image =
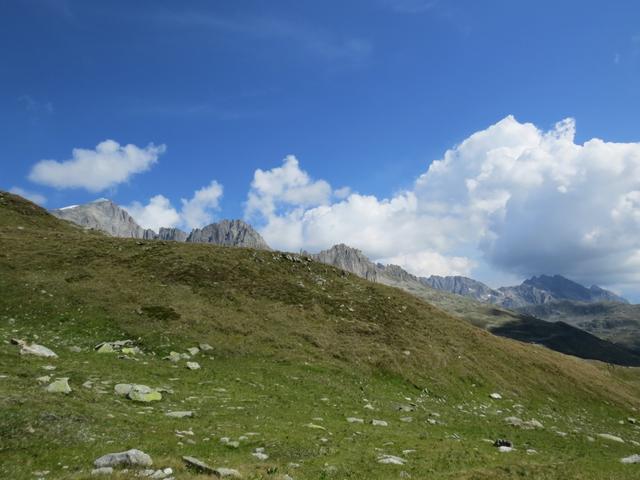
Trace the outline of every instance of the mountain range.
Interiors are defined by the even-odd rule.
[[[640,306],[629,305],[627,300],[611,292],[594,285],[588,288],[559,275],[539,275],[526,280],[520,285],[494,289],[479,281],[464,276],[440,276],[418,277],[395,265],[386,265],[372,262],[360,251],[342,243],[315,254],[305,254],[317,261],[334,266],[368,280],[402,289],[450,313],[496,334],[534,343],[539,343],[559,351],[587,358],[597,358],[624,364],[640,364]],[[268,244],[252,226],[241,220],[224,220],[187,233],[177,228],[160,228],[158,232],[143,228],[123,209],[108,199],[100,199],[90,203],[51,210],[53,215],[86,228],[96,229],[115,237],[211,244],[269,250]],[[605,321],[599,312],[607,313]]]
[[[199,229],[194,229],[189,234],[177,228],[160,228],[158,234],[150,229],[145,229],[138,225],[126,210],[107,199],[99,199],[93,202],[82,205],[74,205],[58,209],[51,210],[52,214],[59,218],[70,221],[85,228],[96,229],[115,237],[134,238],[152,240],[163,240],[193,243],[212,243],[220,245],[269,250],[270,248],[260,234],[248,224],[241,220],[223,220],[218,223],[214,223]]]
[[[124,466],[116,466],[110,478],[215,478],[221,470],[229,478],[317,479],[340,478],[382,480],[392,478],[504,480],[518,478],[601,480],[637,478],[636,466],[621,461],[635,458],[640,439],[636,418],[640,404],[640,370],[575,358],[579,352],[600,360],[633,365],[633,353],[562,323],[549,323],[424,285],[399,267],[377,265],[347,246],[338,246],[321,257],[372,276],[373,282],[300,254],[186,242],[119,238],[63,221],[18,196],[0,191],[0,471],[11,480],[100,478],[99,459],[125,457]],[[492,309],[513,338],[538,336],[547,345],[575,356],[494,335],[409,293],[412,289],[468,312],[481,308],[489,317]],[[150,458],[139,469],[127,459]],[[381,281],[404,285],[408,291],[382,285]]]

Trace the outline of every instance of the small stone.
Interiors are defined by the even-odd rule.
[[[130,393],[134,386],[133,384],[115,384],[114,389],[115,393],[120,396],[126,396]]]
[[[168,360],[172,362],[176,363],[181,360],[181,356],[180,353],[173,351],[171,351],[168,356],[167,356],[162,359]]]
[[[355,417],[347,417],[346,419],[348,423],[357,423],[362,424],[364,423],[364,419]]]
[[[186,365],[188,369],[192,370],[196,370],[201,368],[198,362],[186,362]]]
[[[36,380],[37,382],[43,384],[47,383],[51,380],[51,376],[50,375],[47,375],[36,378]]]
[[[636,454],[623,458],[620,461],[625,464],[636,464],[640,463],[640,455]]]
[[[46,387],[46,391],[50,393],[60,393],[69,394],[72,390],[68,382],[68,378],[59,378],[53,382]]]
[[[96,468],[106,467],[129,466],[138,466],[147,467],[153,464],[151,457],[147,454],[137,449],[131,449],[124,452],[113,453],[107,454],[95,460],[94,464]]]
[[[322,430],[326,430],[326,428],[320,425],[310,423],[303,425],[308,428]]]
[[[165,413],[165,416],[175,418],[183,418],[192,417],[194,416],[192,411],[171,411]]]
[[[503,453],[507,453],[512,451],[513,449],[513,447],[504,446],[500,446],[499,448],[498,446],[498,451]]]
[[[206,343],[200,343],[199,345],[199,349],[202,351],[212,351],[213,349],[214,348],[210,345]]]
[[[23,340],[12,339],[11,342],[21,347],[20,354],[23,355],[32,355],[45,358],[57,358],[57,354],[48,348],[41,345],[35,344],[29,344]]]
[[[187,350],[190,355],[193,356],[197,355],[200,351],[201,350],[197,347],[190,347],[192,348],[188,348]]]
[[[374,426],[378,426],[387,427],[388,425],[388,423],[386,421],[374,419],[369,423]]]
[[[404,465],[406,462],[406,460],[400,457],[395,456],[391,455],[382,455],[378,457],[378,463],[385,464]]]
[[[214,474],[219,477],[222,478],[242,478],[240,472],[234,469],[222,467],[217,467],[219,468],[214,469]]]
[[[623,439],[617,436],[611,434],[605,433],[601,434],[597,434],[597,436],[603,439],[620,443],[624,443]]]
[[[498,393],[495,392],[490,394],[490,398],[497,400],[498,400],[502,399],[502,395],[499,393]]]
[[[411,423],[413,421],[413,417],[402,417],[401,416],[400,421],[407,423]]]
[[[91,475],[109,475],[113,474],[113,470],[114,471],[112,467],[101,467],[99,468],[94,469],[91,471]]]
[[[259,460],[263,461],[268,459],[269,457],[267,454],[262,451],[257,451],[260,449],[255,449],[257,450],[253,452],[252,455],[253,456]]]

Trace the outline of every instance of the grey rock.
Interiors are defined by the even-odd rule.
[[[635,454],[628,457],[622,458],[620,461],[625,464],[636,464],[640,463],[640,456],[639,454]]]
[[[68,382],[69,378],[58,378],[53,382],[46,387],[46,391],[50,393],[60,393],[69,394],[72,390]]]
[[[400,457],[392,455],[388,455],[384,454],[378,457],[378,463],[385,464],[404,465],[406,462],[406,460]]]
[[[596,435],[602,439],[620,443],[624,443],[624,440],[620,437],[611,434],[605,433],[601,433]]]
[[[112,467],[101,467],[99,468],[94,469],[91,471],[91,475],[112,475],[114,471]]]
[[[71,206],[60,209],[51,210],[52,214],[57,217],[71,222],[86,228],[98,230],[115,237],[146,239],[154,238],[155,234],[151,231],[146,230],[139,226],[131,216],[125,210],[109,200],[105,199],[100,199],[87,204]]]
[[[161,227],[159,231],[157,239],[162,240],[171,241],[184,242],[187,240],[188,234],[185,232],[177,228],[167,228]]]
[[[214,475],[220,478],[242,478],[240,472],[234,469],[222,467],[214,468],[210,466],[204,462],[194,457],[188,456],[183,456],[182,458],[186,465],[190,468],[198,472],[208,474]]]
[[[57,354],[48,348],[44,346],[37,344],[28,344],[26,341],[17,339],[12,339],[11,342],[21,347],[20,352],[21,355],[32,355],[45,358],[57,358]]]
[[[131,449],[124,452],[113,453],[107,454],[95,460],[94,464],[96,468],[109,467],[136,466],[147,467],[153,464],[151,457],[147,454],[137,449]]]
[[[171,411],[165,413],[165,416],[175,418],[185,418],[192,417],[194,416],[193,411]]]
[[[194,229],[185,241],[193,243],[211,243],[219,245],[251,248],[265,250],[271,250],[262,237],[252,226],[241,220],[223,220],[220,222],[209,225],[200,229]]]

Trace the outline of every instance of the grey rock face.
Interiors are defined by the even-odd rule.
[[[211,243],[219,245],[243,247],[266,250],[270,250],[270,248],[261,236],[252,226],[241,220],[222,220],[221,222],[212,224],[200,229],[194,229],[185,241],[195,243]]]
[[[95,460],[94,464],[96,468],[127,466],[151,466],[153,463],[151,458],[148,454],[136,449],[131,449],[127,451],[115,453],[107,454]]]
[[[189,234],[177,228],[161,228],[158,234],[152,230],[142,228],[125,210],[109,200],[101,199],[84,205],[76,205],[60,209],[50,210],[53,215],[81,226],[98,230],[115,237],[199,243],[209,243],[228,246],[270,250],[269,246],[262,237],[252,226],[241,220],[224,220],[199,229],[195,229]]]
[[[85,228],[91,228],[102,231],[111,236],[129,238],[154,238],[155,234],[153,231],[144,229],[138,225],[132,217],[123,209],[109,200],[101,199],[87,204],[62,208],[50,211],[53,215],[59,218],[70,221]]]
[[[358,276],[374,282],[379,281],[379,275],[384,267],[376,265],[367,258],[361,251],[343,244],[338,244],[327,250],[311,255],[317,261],[331,265],[352,273]]]
[[[420,281],[426,285],[439,290],[443,290],[460,295],[466,296],[474,299],[480,301],[493,303],[497,303],[503,296],[501,292],[493,289],[483,283],[464,276],[437,276],[433,275],[427,278],[421,278]]]
[[[177,228],[164,228],[160,228],[157,239],[162,240],[184,242],[187,240],[188,234],[185,232]]]

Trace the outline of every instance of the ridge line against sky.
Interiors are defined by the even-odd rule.
[[[560,273],[586,284],[599,283],[640,301],[639,195],[640,175],[637,168],[638,114],[640,110],[640,4],[633,1],[577,1],[368,0],[308,2],[294,0],[229,2],[187,1],[8,0],[0,5],[0,185],[51,208],[87,202],[98,196],[111,197],[145,226],[176,225],[186,229],[221,217],[247,218],[278,248],[317,250],[343,241],[361,249],[374,260],[398,263],[414,273],[465,273],[493,285],[512,284],[531,274]]]
[[[254,223],[270,245],[278,249],[319,251],[341,242],[362,250],[375,261],[397,264],[417,275],[461,275],[478,277],[479,267],[505,272],[522,277],[559,272],[584,283],[621,287],[640,284],[640,189],[640,143],[613,143],[594,138],[581,145],[575,143],[575,121],[569,117],[547,132],[509,116],[486,129],[476,132],[447,151],[441,159],[431,162],[427,170],[415,180],[413,187],[384,198],[353,192],[347,185],[335,189],[325,180],[311,178],[294,155],[287,155],[280,165],[267,170],[256,169],[244,205],[244,218]],[[33,165],[28,177],[33,183],[60,189],[84,188],[92,193],[106,191],[149,170],[167,150],[166,145],[139,147],[105,140],[92,149],[74,148],[71,160],[42,160]],[[211,223],[220,213],[223,186],[215,179],[195,191],[191,199],[182,198],[179,211],[162,192],[151,197],[146,204],[138,201],[123,206],[143,228],[178,227],[192,229]],[[29,193],[17,186],[13,191],[30,197]]]

